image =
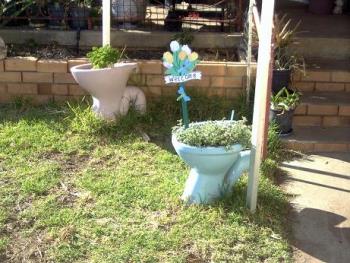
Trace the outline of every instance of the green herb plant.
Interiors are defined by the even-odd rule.
[[[295,91],[290,92],[285,86],[284,88],[279,91],[276,95],[271,96],[271,108],[272,110],[281,111],[287,111],[294,110],[300,102],[300,93]]]
[[[117,49],[113,48],[109,45],[106,45],[102,47],[93,47],[91,51],[87,54],[87,56],[94,69],[98,69],[110,67],[113,67],[114,64],[119,62],[124,58],[125,48],[121,51]]]
[[[246,123],[246,119],[235,121],[236,122],[228,121],[209,121],[201,123],[191,123],[189,127],[186,129],[182,126],[177,126],[173,128],[173,132],[176,136],[177,140],[185,144],[198,147],[224,147],[229,148],[235,144],[241,144],[243,147],[248,148],[250,147],[251,132],[250,127]]]

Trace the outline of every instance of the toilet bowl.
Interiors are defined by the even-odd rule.
[[[121,102],[124,93],[126,89],[126,85],[131,73],[137,68],[137,63],[116,63],[113,68],[93,69],[91,64],[85,64],[76,66],[71,68],[71,73],[78,84],[92,96],[93,100],[92,109],[96,114],[105,119],[113,119],[120,114]]]
[[[172,143],[177,153],[183,160],[187,164],[191,167],[189,176],[185,184],[185,188],[183,193],[181,199],[191,204],[209,204],[231,191],[234,184],[242,174],[245,171],[249,168],[250,158],[250,150],[243,150],[242,146],[238,144],[233,145],[229,148],[223,147],[195,147],[179,142],[174,134],[172,136]]]

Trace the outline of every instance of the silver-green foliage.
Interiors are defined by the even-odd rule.
[[[186,129],[182,126],[178,126],[174,127],[173,131],[178,141],[192,146],[203,147],[229,147],[235,144],[241,144],[243,147],[248,148],[250,147],[250,143],[251,133],[250,127],[246,123],[245,119],[238,121],[210,121],[195,123],[191,123],[188,129]]]

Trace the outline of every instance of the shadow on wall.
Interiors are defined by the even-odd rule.
[[[293,224],[294,232],[294,239],[292,242],[293,246],[307,254],[312,258],[308,258],[303,261],[296,256],[296,262],[313,262],[314,258],[315,258],[323,262],[336,263],[348,263],[350,259],[350,226],[349,219],[337,214],[317,209],[306,208],[299,211],[295,211],[296,215],[295,216],[296,220]],[[344,206],[348,205],[345,201]]]

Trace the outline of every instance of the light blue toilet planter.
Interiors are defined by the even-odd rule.
[[[234,145],[228,149],[224,147],[196,147],[187,145],[179,142],[173,133],[172,138],[172,143],[177,153],[191,168],[189,176],[186,182],[184,191],[181,198],[188,203],[199,204],[207,204],[211,203],[219,198],[224,194],[231,190],[236,181],[237,181],[244,171],[248,170],[250,161],[250,150],[242,151],[243,147],[238,144]]]

